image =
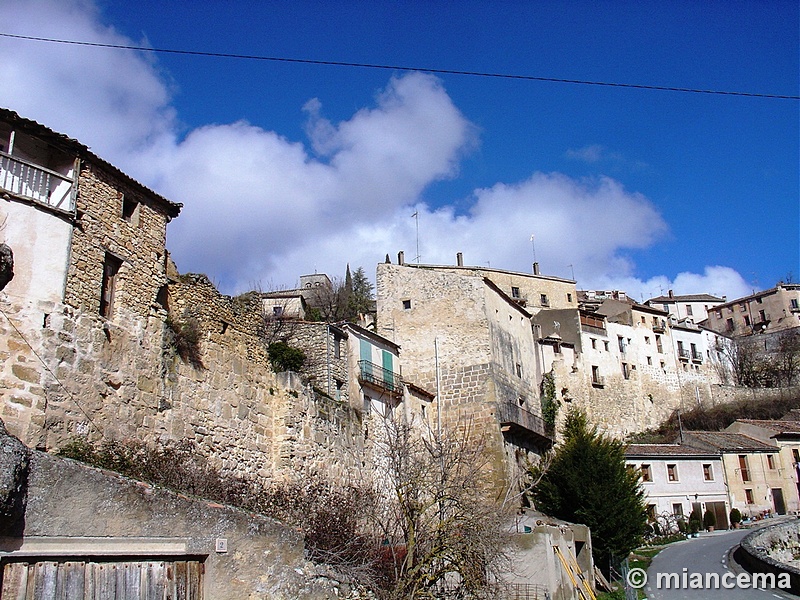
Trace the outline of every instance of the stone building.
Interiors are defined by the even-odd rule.
[[[721,298],[708,294],[675,295],[671,289],[668,294],[648,299],[645,304],[656,308],[660,308],[669,313],[670,317],[679,322],[686,320],[696,323],[700,323],[708,318],[709,312],[718,305],[727,301],[725,295]]]
[[[517,300],[477,268],[381,263],[377,269],[377,332],[402,347],[404,373],[423,388],[435,393],[437,406],[430,407],[443,427],[469,427],[485,440],[492,456],[495,481],[499,485],[507,485],[516,481],[527,460],[535,460],[552,443],[546,431],[539,402],[537,354],[530,313],[521,304],[523,274],[503,273],[507,285],[520,280],[520,296]],[[562,285],[561,281],[543,279],[541,291],[555,295],[550,288]]]
[[[744,336],[762,333],[769,334],[800,327],[800,284],[779,283],[776,287],[723,303],[717,305],[709,312],[707,325],[712,330],[734,336]]]

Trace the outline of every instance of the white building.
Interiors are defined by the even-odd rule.
[[[667,296],[659,296],[646,301],[645,304],[668,312],[671,317],[678,321],[688,320],[695,323],[700,323],[708,318],[708,314],[714,307],[725,302],[727,297],[723,296],[722,298],[707,294],[675,295],[671,289]]]

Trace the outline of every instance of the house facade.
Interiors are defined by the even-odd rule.
[[[774,333],[800,327],[800,284],[782,283],[773,288],[717,305],[708,315],[708,327],[717,332],[735,336],[744,336],[760,333]]]
[[[677,322],[688,320],[694,323],[699,323],[707,319],[710,311],[718,305],[726,302],[726,297],[718,297],[708,294],[676,295],[670,289],[668,295],[655,297],[648,300],[644,304],[666,311]]]
[[[632,444],[625,450],[626,463],[640,473],[642,487],[646,495],[645,501],[650,519],[671,527],[676,526],[679,521],[688,522],[691,513],[696,510],[702,515],[708,510],[715,514],[718,529],[727,529],[730,508],[721,456],[713,451],[705,451],[676,443],[672,444]]]

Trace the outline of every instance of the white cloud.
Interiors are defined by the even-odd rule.
[[[461,157],[476,146],[476,129],[458,109],[437,78],[419,73],[392,78],[370,106],[357,111],[347,120],[335,123],[325,118],[323,100],[311,98],[304,106],[308,144],[291,140],[243,121],[198,127],[179,140],[177,118],[171,103],[172,82],[151,58],[132,51],[96,49],[0,38],[0,84],[7,107],[89,144],[94,151],[173,200],[185,203],[181,216],[170,225],[168,245],[182,270],[205,272],[229,294],[266,282],[292,286],[298,275],[315,270],[341,274],[347,261],[372,273],[373,265],[403,248],[411,261],[416,251],[415,210],[419,212],[420,250],[423,262],[454,262],[456,251],[464,251],[466,262],[529,272],[532,259],[531,234],[535,234],[536,254],[544,273],[577,278],[584,287],[625,289],[635,297],[655,295],[661,287],[681,293],[708,292],[733,296],[748,291],[740,275],[728,267],[706,267],[702,274],[681,273],[671,282],[665,275],[640,280],[628,252],[656,244],[667,231],[667,224],[649,200],[607,176],[577,181],[559,173],[535,173],[522,182],[497,184],[473,193],[469,210],[459,215],[452,206],[428,207],[419,198],[433,181],[457,176]],[[102,16],[89,0],[29,0],[4,5],[4,29],[13,33],[121,44],[131,41],[102,22]],[[568,152],[575,158],[592,162],[625,160],[599,145]]]

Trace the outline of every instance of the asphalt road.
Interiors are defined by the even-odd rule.
[[[734,600],[755,600],[790,599],[795,597],[778,589],[745,589],[738,587],[727,589],[722,586],[723,581],[735,583],[735,574],[746,573],[739,565],[733,565],[733,569],[729,568],[729,553],[750,530],[741,529],[725,532],[703,533],[701,537],[680,542],[670,545],[656,556],[647,572],[648,582],[645,591],[648,599],[657,600],[713,600],[717,599]],[[685,572],[685,582],[699,581],[696,575],[693,579],[692,574],[700,573],[702,577],[703,589],[676,589],[674,576],[668,590],[665,575],[678,573],[678,587],[682,587]],[[706,576],[709,572],[718,574],[720,582],[717,589],[706,589]],[[714,587],[713,575],[708,585]],[[727,580],[722,577],[729,573]],[[659,587],[659,574],[662,583]]]

